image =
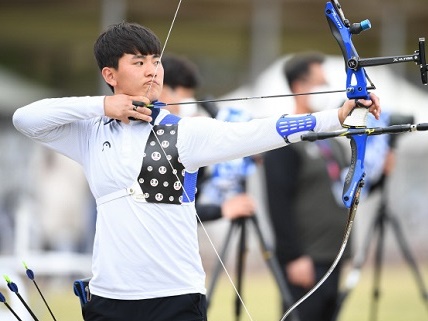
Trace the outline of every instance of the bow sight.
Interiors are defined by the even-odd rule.
[[[414,54],[407,55],[393,56],[382,57],[368,58],[361,58],[357,57],[351,58],[348,62],[349,68],[356,69],[360,67],[364,67],[375,66],[407,62],[414,62],[419,65],[421,76],[421,80],[424,85],[428,84],[427,76],[428,66],[426,63],[425,50],[425,38],[419,38],[419,49],[415,50]]]
[[[352,35],[360,33],[371,28],[370,21],[366,19],[358,23],[352,23],[345,17],[339,2],[335,0],[327,3],[325,7],[325,13],[332,33],[340,47],[347,67],[347,95],[349,99],[369,98],[367,90],[371,89],[375,89],[375,87],[368,77],[363,67],[375,66],[407,62],[414,62],[419,65],[422,83],[427,86],[428,82],[427,77],[428,70],[428,66],[426,62],[425,49],[425,38],[419,38],[419,47],[413,54],[407,55],[367,58],[360,58],[351,40]],[[366,79],[370,81],[370,87],[367,87]]]

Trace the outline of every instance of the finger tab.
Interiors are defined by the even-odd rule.
[[[143,102],[139,101],[132,101],[132,104],[137,107],[144,107],[147,105]]]

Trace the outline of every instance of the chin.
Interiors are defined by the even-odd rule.
[[[160,96],[160,93],[158,92],[155,93],[151,91],[148,94],[147,92],[142,96],[145,96],[150,99],[151,102],[158,100]]]

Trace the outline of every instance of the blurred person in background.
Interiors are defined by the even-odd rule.
[[[243,158],[224,163],[216,164],[209,168],[204,167],[199,169],[197,182],[198,190],[195,201],[196,211],[203,222],[219,219],[223,217],[232,220],[241,217],[246,217],[254,214],[256,209],[255,201],[245,191],[242,180],[251,170],[251,158]],[[164,85],[159,100],[165,103],[183,103],[196,101],[196,93],[201,83],[201,76],[198,67],[186,57],[167,53],[162,59],[162,65],[164,69]],[[250,120],[249,116],[234,109],[226,108],[219,110],[215,107],[205,111],[209,116],[226,121],[246,121]],[[171,112],[181,117],[205,115],[198,108],[197,104],[179,104],[164,107]],[[207,193],[208,188],[211,192],[209,197]]]
[[[13,253],[14,249],[11,245],[11,240],[14,240],[15,234],[15,227],[16,221],[15,217],[18,206],[18,199],[16,193],[13,191],[7,191],[0,200],[0,226],[2,227],[2,231],[0,234],[0,255],[11,254]]]
[[[268,209],[274,233],[276,253],[293,297],[296,301],[306,294],[326,273],[334,261],[341,245],[347,218],[347,209],[343,204],[341,198],[343,183],[350,161],[349,149],[338,139],[328,139],[314,142],[302,142],[267,152],[264,156],[264,164],[267,193]],[[308,52],[295,55],[285,61],[283,72],[292,93],[318,92],[329,89],[323,64],[325,59],[323,54],[315,52]],[[348,244],[341,261],[323,285],[297,308],[301,321],[330,321],[334,314],[343,262],[350,257],[350,244]],[[333,103],[318,95],[295,96],[295,113],[312,113],[336,106],[340,106],[341,102]],[[374,180],[381,175],[382,157],[386,152],[386,144],[383,137],[372,149],[371,154],[377,158],[375,164],[371,166],[370,175]],[[368,164],[372,156],[368,155]],[[288,307],[283,306],[284,313]]]
[[[77,163],[65,156],[43,146],[38,146],[34,153],[31,165],[34,176],[34,189],[32,193],[37,219],[36,237],[31,244],[39,249],[49,251],[82,252],[90,252],[92,248],[95,216],[95,205],[82,169]]]

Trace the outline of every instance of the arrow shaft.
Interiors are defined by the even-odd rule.
[[[177,105],[198,104],[205,103],[226,102],[241,101],[250,100],[254,100],[272,98],[279,98],[290,97],[310,95],[323,94],[328,94],[346,92],[346,89],[340,90],[333,90],[325,91],[309,92],[289,94],[268,95],[260,96],[255,96],[245,97],[231,98],[215,99],[199,100],[186,102],[168,103],[162,103],[158,106],[170,106]]]
[[[22,297],[18,292],[15,292],[15,293],[21,302],[30,314],[34,320],[35,321],[39,321],[38,319],[35,315],[31,309]]]
[[[14,315],[17,320],[22,321],[22,320],[12,308],[7,302],[3,302],[10,312]]]
[[[47,302],[38,285],[36,281],[34,279],[33,282],[41,297],[50,313],[54,321],[57,321],[50,307]]]

